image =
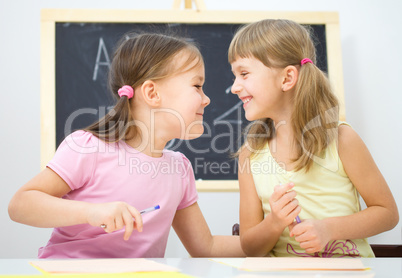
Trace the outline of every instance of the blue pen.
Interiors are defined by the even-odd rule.
[[[146,213],[160,209],[160,206],[158,205],[151,207],[140,211],[140,213],[141,215]],[[106,224],[101,224],[100,227],[104,229],[108,227],[107,226]]]
[[[140,214],[143,214],[153,211],[160,209],[160,207],[161,206],[157,205],[156,206],[145,209],[141,211],[140,210]]]

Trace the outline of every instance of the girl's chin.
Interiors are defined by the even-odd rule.
[[[202,134],[201,134],[197,136],[193,136],[193,135],[185,138],[182,140],[191,140],[196,139],[200,137],[201,137]]]
[[[203,135],[203,131],[199,132],[190,133],[185,135],[185,138],[182,139],[186,140],[189,140],[196,139],[202,136]]]
[[[245,114],[245,118],[249,121],[251,122],[252,121],[257,120],[254,115],[251,115],[246,112]]]
[[[198,138],[202,136],[204,132],[204,129],[203,122],[199,122],[201,123],[194,124],[188,128],[184,135],[184,138],[180,138],[186,140],[190,140]]]

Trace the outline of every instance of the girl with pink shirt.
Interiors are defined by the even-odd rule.
[[[172,226],[191,256],[222,257],[244,255],[240,246],[239,238],[234,236],[212,236],[198,205],[194,175],[190,162],[183,154],[163,149],[169,141],[176,138],[188,140],[200,137],[204,130],[203,125],[204,108],[211,102],[202,89],[205,77],[203,59],[197,47],[184,39],[157,34],[145,34],[125,36],[115,52],[109,75],[109,87],[118,100],[114,108],[102,119],[83,130],[72,132],[59,146],[54,157],[44,170],[19,189],[9,204],[9,215],[13,221],[37,227],[54,228],[49,242],[39,250],[39,258],[63,258],[164,257],[169,231]],[[159,204],[161,209],[142,215],[139,211]]]

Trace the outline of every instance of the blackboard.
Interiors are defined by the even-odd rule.
[[[116,23],[57,23],[56,28],[56,142],[57,146],[73,130],[81,129],[100,119],[109,108],[113,107],[115,101],[107,88],[107,74],[115,43],[125,34],[132,31],[163,32],[178,34],[196,42],[199,46],[205,60],[206,82],[204,86],[204,91],[211,99],[210,105],[206,108],[204,116],[206,134],[192,141],[173,140],[168,145],[169,149],[182,152],[188,157],[194,168],[196,179],[211,180],[237,180],[237,162],[229,156],[240,147],[242,130],[248,122],[244,117],[244,111],[237,96],[230,93],[233,76],[227,60],[227,51],[234,33],[240,26],[236,24],[126,24]],[[325,25],[312,25],[317,38],[317,45],[318,59],[323,70],[327,70],[325,31]]]
[[[241,132],[248,123],[244,117],[244,113],[240,100],[234,95],[230,93],[230,87],[233,81],[233,75],[227,60],[227,52],[229,44],[234,34],[243,23],[185,22],[93,22],[85,20],[63,21],[54,20],[54,61],[55,71],[54,114],[55,138],[54,151],[66,135],[77,129],[84,128],[104,115],[113,106],[115,101],[107,87],[107,74],[116,42],[126,33],[132,31],[168,32],[180,35],[196,42],[205,60],[206,72],[206,82],[204,86],[204,92],[211,98],[211,104],[206,108],[204,117],[205,125],[205,134],[197,139],[189,141],[174,140],[168,144],[168,148],[185,154],[192,163],[197,180],[214,181],[214,187],[219,188],[222,181],[237,181],[237,162],[231,158],[230,154],[238,149],[242,142],[241,137]],[[317,41],[316,45],[320,69],[327,72],[329,67],[327,46],[328,42],[327,26],[325,22],[312,24],[301,22],[312,26]]]

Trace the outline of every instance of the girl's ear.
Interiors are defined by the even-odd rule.
[[[141,85],[141,92],[145,102],[150,106],[153,107],[159,107],[160,105],[161,99],[159,94],[156,88],[157,88],[156,84],[154,81],[148,80]]]
[[[294,88],[297,82],[298,78],[298,70],[295,66],[291,65],[289,66],[287,66],[283,71],[282,87],[282,91],[286,92]]]

